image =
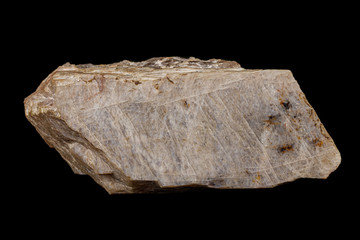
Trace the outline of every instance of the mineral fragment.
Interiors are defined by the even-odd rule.
[[[109,193],[130,193],[160,191],[185,187],[234,188],[268,188],[300,178],[327,178],[341,163],[340,153],[289,70],[245,70],[237,62],[213,59],[201,60],[195,58],[163,57],[139,62],[124,61],[107,65],[74,65],[68,63],[58,68],[45,79],[34,93],[25,99],[25,112],[27,118],[50,147],[55,148],[67,162],[75,173],[89,175]]]

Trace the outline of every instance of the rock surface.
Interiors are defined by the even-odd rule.
[[[89,175],[109,193],[130,193],[160,191],[192,186],[216,188],[264,188],[271,187],[300,178],[325,178],[339,166],[341,160],[339,151],[300,89],[299,85],[288,70],[245,70],[236,62],[213,59],[204,61],[195,58],[163,57],[140,62],[124,61],[107,65],[73,65],[68,63],[58,68],[45,79],[34,93],[25,99],[25,115],[50,147],[55,148],[67,162],[75,173]]]

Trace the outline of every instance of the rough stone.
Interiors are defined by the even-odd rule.
[[[45,79],[34,93],[25,99],[25,115],[50,147],[55,148],[67,162],[75,173],[89,175],[109,193],[129,193],[163,191],[190,187],[229,188],[268,188],[300,178],[325,178],[339,166],[341,160],[340,153],[315,112],[306,99],[298,84],[289,70],[245,70],[237,62],[213,59],[201,60],[195,58],[161,57],[139,62],[124,61],[106,65],[85,64],[81,65],[66,64],[58,68]]]

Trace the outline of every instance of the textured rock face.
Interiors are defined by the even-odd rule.
[[[212,59],[205,61],[193,58],[165,57],[139,62],[124,61],[107,65],[78,65],[66,64],[58,68],[45,79],[34,93],[25,99],[25,112],[28,119],[51,148],[55,148],[77,174],[88,174],[110,193],[126,193],[170,190],[175,187],[200,186],[215,188],[267,188],[299,178],[325,178],[340,165],[340,155],[334,143],[305,97],[289,70],[245,70],[236,62]]]

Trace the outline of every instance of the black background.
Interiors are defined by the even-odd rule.
[[[39,216],[42,223],[65,217],[69,227],[75,227],[82,215],[94,224],[109,222],[112,217],[120,225],[126,222],[143,227],[154,224],[160,229],[176,227],[171,225],[181,218],[187,219],[182,228],[194,229],[201,223],[205,223],[205,229],[210,230],[224,223],[230,228],[241,229],[249,225],[256,227],[277,216],[281,219],[279,228],[285,225],[299,232],[315,228],[320,223],[326,223],[328,228],[335,230],[334,226],[358,209],[353,207],[357,199],[353,164],[357,159],[351,155],[355,145],[349,136],[352,124],[357,120],[349,116],[358,102],[349,92],[355,84],[355,79],[345,77],[347,62],[353,52],[349,47],[351,36],[336,13],[348,9],[335,6],[316,6],[288,5],[283,8],[262,5],[261,10],[258,6],[210,5],[202,6],[173,4],[162,8],[151,5],[132,6],[94,5],[89,8],[71,6],[50,6],[45,10],[29,11],[23,5],[23,12],[17,13],[21,21],[8,28],[7,42],[3,48],[11,53],[7,58],[11,65],[7,69],[17,76],[10,78],[13,112],[8,120],[17,127],[7,136],[7,150],[12,153],[8,161],[13,166],[2,170],[11,174],[4,183],[11,193],[8,198],[16,212],[14,221],[31,222],[34,216]],[[306,96],[335,142],[342,156],[342,165],[326,180],[302,179],[270,189],[246,190],[205,190],[178,194],[124,195],[109,195],[88,176],[75,175],[56,151],[48,147],[24,116],[23,99],[34,91],[43,79],[60,65],[68,62],[76,64],[90,63],[105,64],[124,60],[139,61],[158,56],[196,57],[202,59],[217,58],[237,61],[246,69],[290,69]],[[293,221],[306,219],[302,226],[292,226]],[[163,219],[156,222],[157,217]]]

